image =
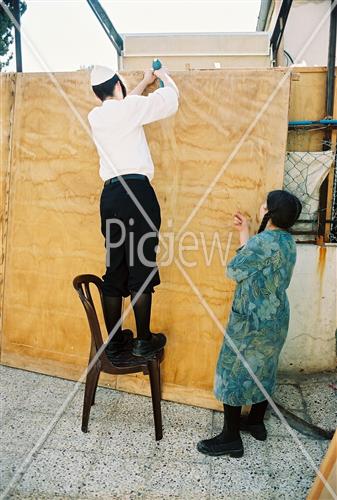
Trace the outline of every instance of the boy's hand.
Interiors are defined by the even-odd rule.
[[[234,227],[240,232],[245,232],[249,233],[249,226],[248,219],[239,212],[237,212],[234,216]]]
[[[143,81],[147,86],[152,84],[153,83],[154,83],[157,78],[158,77],[154,74],[153,70],[146,70],[144,73]]]
[[[158,78],[164,80],[167,75],[168,75],[168,70],[167,72],[166,68],[163,67],[153,72],[157,79]]]

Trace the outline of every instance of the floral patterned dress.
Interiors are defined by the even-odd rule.
[[[214,391],[216,398],[228,405],[235,406],[246,405],[260,402],[266,399],[240,359],[230,346],[228,338],[229,336],[267,392],[271,395],[275,388],[279,356],[287,335],[289,322],[289,306],[286,290],[289,285],[296,259],[296,244],[291,234],[284,230],[266,230],[250,238],[244,247],[238,248],[236,256],[228,263],[227,270],[228,277],[235,280],[237,284],[231,311],[217,365]]]

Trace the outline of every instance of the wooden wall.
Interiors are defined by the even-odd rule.
[[[4,130],[3,153],[7,159],[9,140],[12,144],[9,185],[1,208],[8,205],[9,211],[5,213],[5,284],[3,292],[1,363],[67,378],[77,378],[86,365],[89,345],[89,334],[83,308],[72,286],[73,276],[83,273],[93,273],[101,276],[104,272],[104,243],[100,230],[98,206],[102,183],[98,175],[98,157],[90,136],[86,116],[91,107],[99,104],[91,90],[87,70],[70,73],[55,73],[52,80],[44,73],[1,75],[2,100],[7,105],[2,118],[8,124],[8,110],[12,105],[10,80],[15,79],[15,111],[12,124]],[[233,69],[173,73],[181,92],[180,110],[174,117],[146,126],[146,132],[156,168],[154,183],[162,209],[162,235],[169,229],[178,232],[218,173],[222,172],[205,201],[185,228],[196,235],[199,249],[185,253],[186,260],[196,259],[197,266],[184,269],[219,320],[224,323],[229,313],[235,283],[224,277],[224,266],[216,250],[211,266],[206,265],[202,247],[203,238],[209,254],[214,233],[218,231],[224,255],[229,240],[229,258],[238,246],[238,234],[231,235],[233,212],[238,209],[251,216],[253,229],[257,227],[257,212],[268,191],[282,186],[284,161],[286,147],[290,77],[282,70]],[[162,283],[154,295],[153,330],[166,332],[168,341],[163,369],[163,398],[219,409],[212,392],[215,363],[222,340],[222,334],[207,313],[178,266],[174,263],[161,269]],[[142,394],[149,394],[147,379],[141,375],[118,377],[102,376],[102,384]],[[130,88],[140,80],[141,73],[124,74]],[[185,244],[191,244],[191,235],[184,239]],[[179,257],[177,242],[174,256]]]
[[[302,120],[318,120],[326,117],[326,81],[327,75],[326,68],[320,67],[315,68],[295,68],[292,73],[289,114],[289,121]],[[309,131],[301,129],[289,130],[288,143],[287,149],[290,151],[321,151],[325,132],[323,128]]]

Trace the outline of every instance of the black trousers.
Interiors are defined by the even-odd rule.
[[[106,273],[102,276],[103,282],[103,294],[113,296],[129,296],[131,292],[137,292],[142,287],[142,293],[152,293],[155,286],[160,283],[159,271],[156,262],[156,251],[158,244],[158,237],[161,221],[160,207],[154,190],[147,177],[143,179],[124,179],[129,188],[147,214],[152,224],[147,220],[135,204],[133,199],[120,181],[105,185],[102,191],[100,201],[101,229],[102,233],[105,238],[106,256]],[[152,272],[152,278],[148,278]],[[146,280],[147,284],[143,287]]]

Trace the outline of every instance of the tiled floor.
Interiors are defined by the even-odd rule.
[[[218,412],[163,401],[164,435],[163,441],[155,442],[150,399],[98,387],[95,407],[93,406],[87,435],[80,431],[80,420],[83,392],[82,386],[69,406],[41,446],[40,442],[55,418],[57,412],[74,386],[73,382],[0,366],[2,427],[0,439],[1,455],[1,486],[2,496],[17,473],[17,478],[6,498],[57,499],[61,498],[144,499],[254,499],[304,499],[315,475],[310,459],[318,467],[327,449],[328,442],[309,439],[295,431],[294,439],[274,415],[270,414],[266,421],[269,436],[266,442],[259,442],[243,434],[245,453],[241,460],[227,457],[210,458],[198,453],[195,447],[198,440],[216,434],[221,428],[223,415]],[[336,427],[336,390],[328,384],[336,383],[336,374],[331,373],[292,379],[281,379],[276,398],[285,406],[313,423],[332,429]],[[33,446],[41,447],[30,457]]]

